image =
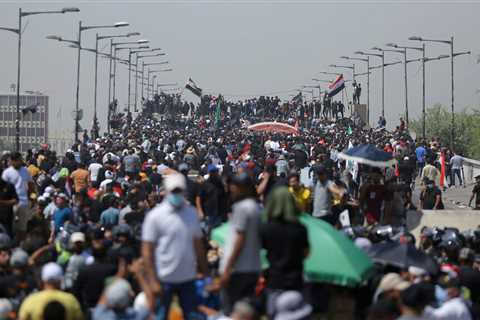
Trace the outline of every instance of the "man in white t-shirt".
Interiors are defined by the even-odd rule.
[[[15,217],[13,225],[13,230],[17,239],[18,240],[22,240],[25,236],[27,229],[27,223],[31,216],[31,212],[29,208],[29,192],[33,190],[34,186],[32,178],[30,174],[24,165],[22,157],[19,152],[14,152],[10,157],[10,166],[2,172],[2,179],[10,184],[14,185],[18,198],[18,205],[15,211]]]
[[[202,274],[206,275],[208,271],[206,256],[202,241],[202,234],[198,216],[194,208],[187,203],[185,196],[187,185],[185,177],[176,173],[165,176],[164,185],[167,194],[163,201],[146,215],[142,228],[142,252],[148,279],[154,293],[162,293],[162,303],[167,315],[174,294],[178,295],[179,301],[185,319],[191,318],[192,314],[196,313],[199,302],[196,296],[195,280],[197,276],[197,264]]]
[[[89,178],[91,182],[94,187],[98,187],[98,175],[101,168],[103,167],[102,164],[100,164],[98,160],[95,160],[89,165],[88,170],[90,175]]]

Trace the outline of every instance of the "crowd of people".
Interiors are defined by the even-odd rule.
[[[480,233],[474,230],[466,234],[454,229],[423,229],[419,248],[436,260],[441,271],[436,275],[416,266],[403,267],[377,264],[370,278],[353,288],[307,281],[303,273],[304,263],[312,247],[307,230],[298,218],[302,212],[327,222],[352,239],[359,249],[367,251],[373,244],[386,241],[416,244],[413,236],[404,228],[407,214],[418,209],[442,209],[441,187],[437,186],[439,141],[428,143],[413,140],[402,122],[394,131],[365,128],[343,114],[322,113],[322,104],[282,104],[278,98],[261,97],[238,103],[228,103],[222,98],[204,97],[198,106],[182,102],[174,96],[163,95],[147,103],[142,113],[133,119],[132,115],[120,116],[111,133],[92,139],[87,134],[63,155],[45,146],[25,153],[7,152],[1,158],[0,201],[0,319],[179,319],[179,309],[184,319],[258,319],[264,316],[277,320],[319,318],[342,319],[476,319],[480,303]],[[360,144],[371,144],[393,155],[398,161],[396,166],[379,169],[340,159],[339,152]],[[271,120],[286,121],[301,127],[301,134],[293,135],[248,131],[245,124]],[[230,223],[227,238],[223,246],[211,240],[212,230],[226,222]],[[456,176],[461,180],[461,157],[453,155],[448,161],[454,186]],[[414,187],[422,179],[419,202],[412,197]],[[338,219],[346,211],[351,224],[347,226]],[[265,250],[268,267],[262,265],[261,250]],[[475,205],[480,207],[478,183]]]

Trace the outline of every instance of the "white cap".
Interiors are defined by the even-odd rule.
[[[55,192],[55,189],[53,187],[49,186],[45,188],[44,192],[47,193],[51,194]]]
[[[186,190],[186,181],[185,177],[181,174],[175,173],[168,175],[165,177],[164,184],[165,190],[168,192],[172,191],[176,189]]]
[[[81,232],[74,232],[70,237],[70,242],[73,243],[80,242],[84,242],[86,241],[85,236],[85,234]]]
[[[113,179],[113,175],[112,171],[108,170],[106,171],[105,172],[105,178],[108,179]]]
[[[41,280],[45,282],[52,281],[61,281],[63,278],[63,271],[61,267],[56,263],[52,262],[49,262],[43,266],[41,274]]]

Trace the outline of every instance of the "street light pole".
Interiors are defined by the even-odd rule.
[[[62,8],[61,10],[49,11],[37,11],[25,12],[19,7],[18,24],[18,28],[14,28],[0,27],[0,31],[1,30],[12,32],[17,34],[18,38],[17,51],[17,73],[16,96],[16,102],[15,141],[15,145],[16,151],[20,151],[20,122],[21,118],[20,113],[20,100],[21,78],[21,59],[22,37],[22,17],[24,16],[44,14],[64,14],[68,12],[79,12],[80,10],[74,7],[68,8]]]
[[[426,97],[425,78],[425,62],[426,64],[425,58],[426,60],[425,53],[425,45],[423,42],[422,47],[422,135],[424,142],[426,139]]]
[[[16,135],[15,139],[16,143],[16,151],[19,152],[20,150],[20,122],[21,118],[20,111],[20,91],[21,59],[21,50],[22,28],[22,10],[23,9],[19,8],[19,17],[18,22],[19,20],[18,31],[18,40],[17,63],[17,75],[16,108],[16,119],[15,123],[16,129]]]
[[[110,123],[111,109],[111,105],[113,102],[111,100],[111,95],[112,75],[112,65],[113,45],[113,38],[110,38],[110,50],[109,69],[109,78],[108,97],[108,101],[107,120],[107,133],[110,134]]]
[[[129,68],[128,69],[128,91],[127,108],[127,114],[130,114],[130,103],[131,85],[131,61],[132,49],[129,49],[128,64]]]
[[[79,21],[78,35],[77,39],[78,43],[77,60],[77,77],[76,81],[75,110],[75,130],[74,139],[75,137],[74,143],[78,142],[79,120],[79,92],[80,74],[80,70],[81,48],[81,37],[82,25],[82,21]]]
[[[381,55],[382,63],[382,117],[385,118],[385,76],[385,62],[384,58],[385,58],[384,52],[383,51]]]
[[[98,33],[96,33],[95,57],[94,85],[94,115],[93,119],[92,138],[94,139],[98,138],[98,134],[97,113],[97,87],[98,79],[97,81],[98,73]]]
[[[454,101],[454,39],[452,35],[450,42],[451,68],[451,132],[450,143],[450,147],[453,151],[455,136],[455,122]]]

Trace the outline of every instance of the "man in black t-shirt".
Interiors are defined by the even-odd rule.
[[[476,183],[472,191],[472,194],[469,201],[469,206],[471,206],[473,200],[475,197],[475,204],[473,208],[476,210],[480,210],[480,175],[477,175],[475,178]]]
[[[12,236],[13,211],[13,207],[18,201],[18,197],[14,186],[0,178],[0,225],[1,223],[7,231],[10,236]],[[2,172],[0,172],[0,177],[1,177]]]

